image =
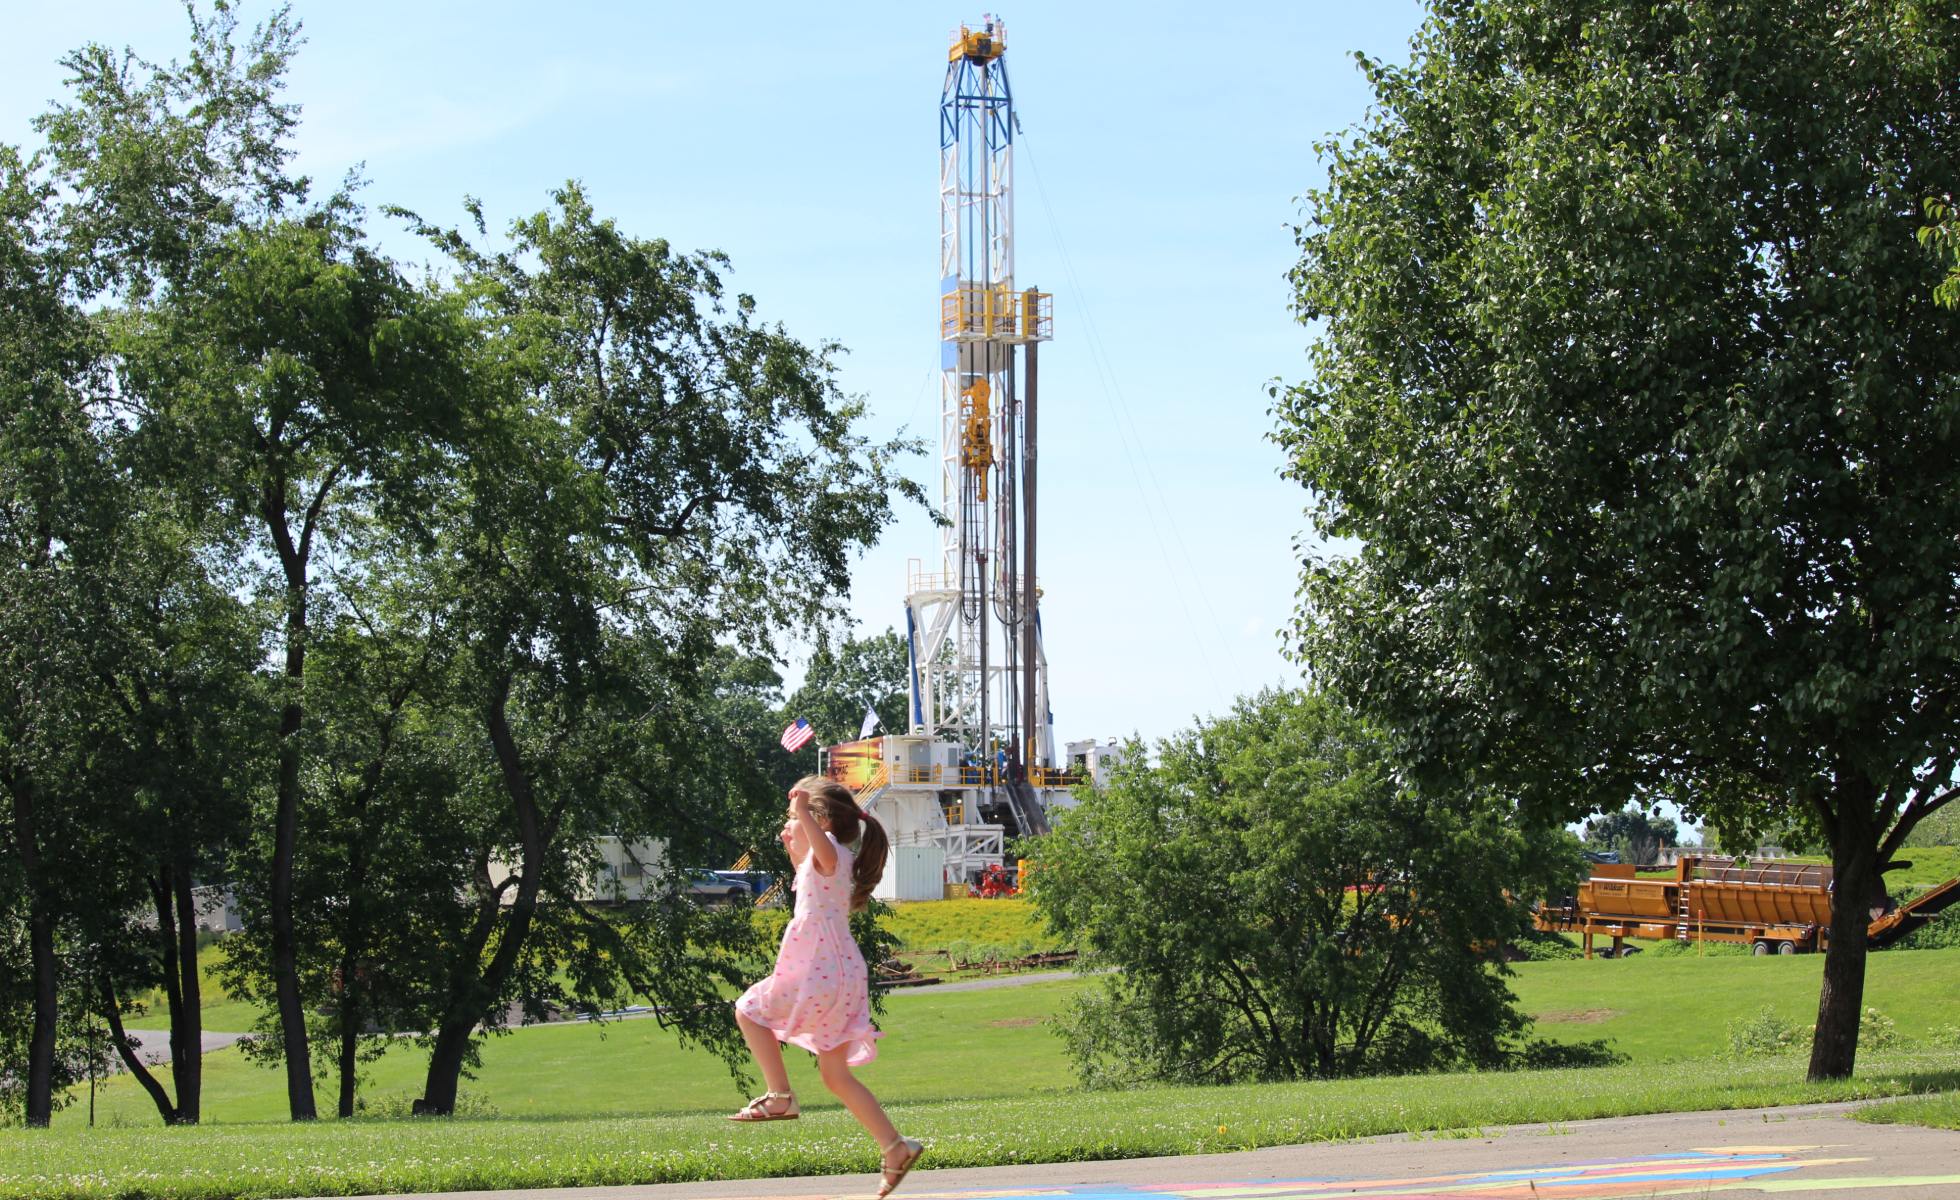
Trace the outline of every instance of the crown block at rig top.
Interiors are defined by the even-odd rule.
[[[1121,752],[1114,743],[1075,742],[1057,762],[1036,582],[1038,347],[1053,336],[1052,296],[1016,283],[1014,261],[1013,142],[1020,129],[1008,80],[1005,25],[989,14],[978,26],[962,26],[952,36],[940,106],[941,532],[939,571],[912,562],[905,601],[909,665],[909,731],[827,748],[824,771],[852,788],[892,835],[893,859],[876,894],[887,900],[933,899],[964,890],[991,866],[1003,866],[1010,839],[1047,832],[1049,810],[1072,803],[1071,788],[1089,779],[1101,783]]]

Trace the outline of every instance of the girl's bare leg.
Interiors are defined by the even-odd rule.
[[[894,1159],[891,1148],[899,1136],[895,1127],[874,1096],[862,1082],[857,1080],[847,1064],[848,1048],[841,1047],[818,1055],[820,1074],[825,1085],[870,1134],[883,1153],[886,1164],[903,1159],[903,1147],[899,1148],[898,1159]]]
[[[735,1017],[770,1092],[788,1094],[792,1090],[780,1046],[773,1031],[754,1022],[738,1011]],[[771,1101],[765,1106],[770,1113],[780,1113],[788,1110],[788,1101]]]

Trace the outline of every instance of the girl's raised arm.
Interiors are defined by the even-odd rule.
[[[816,821],[810,807],[810,792],[797,787],[790,794],[793,813],[799,823],[815,868],[819,874],[828,877],[834,872],[837,858],[835,846]]]

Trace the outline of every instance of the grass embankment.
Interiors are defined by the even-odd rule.
[[[1939,847],[1908,847],[1900,851],[1898,857],[1912,864],[1905,869],[1886,873],[1885,879],[1888,889],[1895,895],[1907,895],[1960,876],[1960,847],[1943,846]]]
[[[1765,1004],[1800,1029],[1814,1021],[1822,957],[1698,957],[1652,953],[1625,959],[1518,964],[1512,985],[1524,1010],[1537,1020],[1534,1036],[1571,1043],[1602,1039],[1636,1065],[1716,1058],[1727,1052],[1727,1023],[1752,1016]],[[464,1088],[507,1116],[631,1114],[673,1115],[720,1111],[739,1098],[724,1066],[703,1051],[684,1049],[654,1021],[641,1019],[596,1026],[580,1023],[527,1028],[485,1043],[483,1070]],[[1048,1022],[1088,980],[959,993],[895,992],[888,996],[883,1054],[867,1075],[881,1095],[896,1101],[1017,1096],[1068,1089],[1075,1082]],[[1950,1005],[1954,978],[1960,975],[1960,951],[1875,954],[1870,961],[1866,1002],[1892,1019],[1908,1044],[1960,1019]],[[236,1049],[206,1055],[206,1117],[221,1122],[279,1120],[286,1112],[283,1074],[247,1063]],[[425,1058],[406,1044],[367,1068],[362,1094],[383,1109],[419,1092]],[[126,1078],[117,1078],[98,1096],[98,1120],[148,1124],[158,1119],[147,1097]],[[822,1095],[806,1056],[792,1055],[798,1091]],[[85,1108],[73,1107],[55,1118],[63,1125],[85,1120]],[[332,1109],[332,1092],[321,1089],[321,1111]]]
[[[559,1118],[614,1114],[669,1115],[730,1112],[743,1098],[722,1062],[705,1051],[684,1048],[653,1019],[631,1019],[598,1026],[583,1022],[528,1027],[486,1041],[477,1080],[463,1082],[463,1093],[505,1116]],[[888,996],[880,1058],[864,1075],[882,1098],[903,1101],[965,1096],[1010,1096],[1066,1089],[1074,1084],[1060,1043],[1044,1023],[1086,982],[1068,980],[1016,988],[943,994],[898,992]],[[251,1064],[234,1048],[205,1055],[205,1118],[224,1123],[283,1120],[287,1112],[283,1072]],[[364,1069],[362,1096],[379,1109],[404,1108],[408,1096],[420,1094],[427,1056],[406,1043]],[[159,1118],[147,1097],[128,1077],[117,1077],[98,1092],[98,1121],[153,1125]],[[787,1058],[796,1090],[816,1104],[827,1099],[808,1055],[794,1052]],[[86,1100],[54,1118],[62,1126],[86,1122]],[[336,1094],[324,1083],[315,1090],[320,1112],[332,1113]]]
[[[1062,944],[1041,924],[1030,902],[1019,897],[988,900],[970,899],[896,905],[888,926],[908,951],[916,952],[940,949],[959,943],[992,945],[1010,949],[1026,946],[1030,951],[1062,949]]]
[[[198,951],[200,1002],[203,1029],[211,1031],[240,1032],[250,1030],[260,1010],[257,1005],[231,996],[219,980],[217,972],[223,961],[223,942],[219,941],[203,947]],[[126,1025],[133,1029],[168,1029],[168,1012],[160,990],[142,998],[148,1009],[147,1013],[126,1018]]]
[[[949,974],[943,951],[992,947],[1010,955],[1043,952],[1064,948],[1037,919],[1031,904],[1019,897],[993,900],[968,899],[895,905],[888,924],[909,959],[927,974]],[[256,1005],[230,997],[215,974],[224,954],[222,941],[204,947],[199,953],[202,1024],[206,1031],[243,1032],[250,1030],[260,1011]],[[159,991],[144,998],[149,1011],[125,1021],[131,1029],[166,1029],[168,1017]],[[779,935],[787,914],[779,910],[761,910],[756,915],[766,941]]]
[[[1523,1007],[1537,1021],[1536,1036],[1569,1043],[1604,1038],[1612,1048],[1639,1064],[1716,1056],[1727,1053],[1727,1023],[1755,1015],[1765,1004],[1797,1028],[1808,1031],[1816,1019],[1823,955],[1752,957],[1743,954],[1699,957],[1690,953],[1645,953],[1628,958],[1518,964],[1512,987]],[[1865,1003],[1892,1019],[1903,1038],[1911,1040],[1960,1021],[1953,999],[1956,978],[1960,978],[1960,950],[1874,953],[1868,960]]]

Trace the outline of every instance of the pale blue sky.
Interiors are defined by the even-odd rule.
[[[1025,133],[1017,144],[1018,280],[1055,293],[1056,337],[1041,353],[1042,602],[1058,739],[1167,734],[1265,684],[1295,680],[1276,635],[1292,610],[1303,493],[1277,478],[1265,382],[1302,375],[1307,334],[1287,309],[1295,198],[1324,178],[1311,142],[1360,119],[1368,99],[1350,52],[1404,60],[1419,4],[1038,4],[1006,9],[1009,71]],[[732,256],[731,283],[804,340],[836,339],[849,349],[840,382],[870,403],[869,433],[937,436],[937,109],[949,30],[983,10],[920,4],[474,3],[297,0],[306,38],[288,92],[303,108],[300,169],[329,184],[364,162],[368,199],[452,221],[465,194],[481,197],[494,224],[545,206],[550,189],[574,176],[627,231]],[[184,15],[172,0],[74,0],[14,8],[0,43],[0,140],[31,146],[30,118],[60,91],[59,54],[90,39],[169,58],[183,45]],[[852,605],[868,630],[901,624],[907,558],[936,561],[938,536],[923,513],[908,513],[861,565]],[[398,256],[422,259],[422,249],[380,218],[374,228]],[[909,471],[937,495],[937,462],[921,455]],[[247,24],[269,6],[245,4]]]

